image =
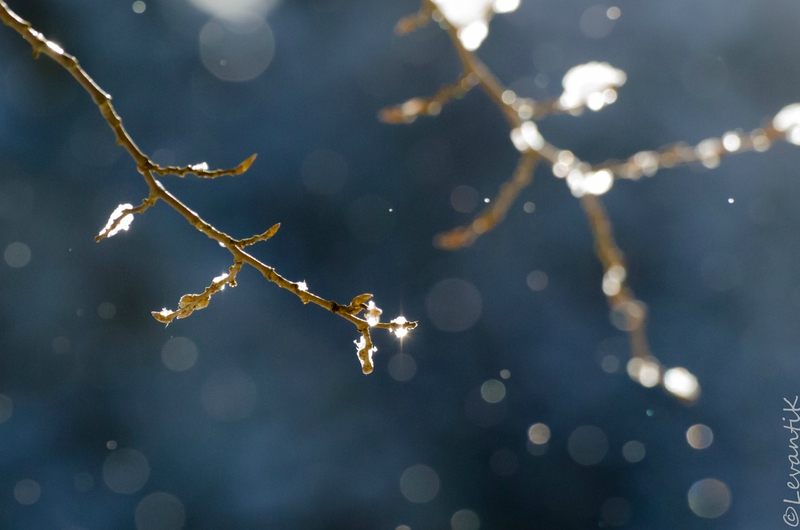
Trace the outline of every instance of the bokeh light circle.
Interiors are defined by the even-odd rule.
[[[426,306],[429,318],[437,329],[448,332],[458,332],[465,331],[473,326],[481,315],[482,307],[482,297],[476,288],[470,283],[458,278],[449,278],[438,283],[431,288],[426,299]]]
[[[478,516],[474,511],[467,509],[461,509],[454,513],[450,521],[451,530],[480,530],[480,520]]]
[[[622,453],[625,460],[631,463],[636,463],[644,459],[646,452],[645,445],[635,439],[624,444],[622,449]]]
[[[255,406],[257,393],[255,383],[249,375],[237,369],[227,369],[211,375],[204,385],[202,391],[202,404],[205,411],[217,421],[237,421],[245,418],[251,413]]]
[[[30,479],[23,479],[14,485],[14,497],[21,505],[31,505],[37,502],[41,495],[41,488],[38,482]]]
[[[235,22],[255,16],[263,16],[278,3],[278,0],[189,0],[189,2],[197,8],[213,16],[226,20]]]
[[[143,498],[136,507],[134,514],[134,518],[137,530],[181,530],[185,522],[185,510],[182,502],[175,496],[165,492],[155,492]]]
[[[11,418],[13,413],[13,404],[12,399],[4,395],[0,394],[0,423],[3,423]]]
[[[141,452],[128,448],[124,448],[112,452],[103,463],[103,479],[108,488],[119,494],[133,494],[140,490],[148,480],[150,472],[150,467],[147,459]]]
[[[688,502],[691,509],[696,515],[705,518],[716,518],[722,515],[729,509],[731,502],[731,494],[727,485],[719,480],[711,478],[707,478],[694,483],[689,490],[688,495]]]
[[[686,433],[687,441],[691,447],[698,450],[707,448],[713,443],[713,431],[708,426],[701,424],[697,424],[690,426]]]
[[[4,259],[9,266],[13,268],[21,268],[25,266],[30,262],[31,256],[30,248],[26,244],[19,242],[14,242],[7,246],[4,252]]]
[[[178,372],[185,371],[193,367],[197,360],[198,356],[198,351],[194,342],[185,337],[174,337],[167,341],[162,348],[161,353],[162,363],[170,370]]]
[[[484,400],[489,403],[498,403],[504,399],[506,394],[506,387],[500,380],[492,379],[483,383],[481,387],[481,395]]]
[[[215,20],[210,21],[201,29],[199,37],[200,54],[203,64],[210,73],[221,80],[235,82],[249,81],[261,75],[269,65],[274,55],[275,45],[272,29],[262,19],[250,19],[246,23],[234,25]]]
[[[581,426],[574,430],[570,436],[568,442],[568,452],[575,462],[584,466],[589,466],[598,464],[605,456],[608,450],[608,441],[607,437],[603,431],[597,427],[593,426]]]
[[[390,358],[387,367],[389,374],[395,381],[404,382],[411,380],[415,375],[417,367],[415,359],[410,355],[403,353],[398,353]]]
[[[400,487],[402,495],[409,501],[415,503],[426,503],[434,499],[439,492],[440,482],[438,475],[432,468],[421,464],[417,464],[406,469],[402,474],[400,480]]]
[[[551,431],[549,427],[545,424],[541,423],[535,423],[529,427],[528,432],[528,437],[531,443],[538,445],[542,445],[547,443],[551,436]]]
[[[478,192],[473,187],[465,185],[455,186],[451,193],[450,202],[454,210],[463,213],[470,213],[478,206],[479,202]]]

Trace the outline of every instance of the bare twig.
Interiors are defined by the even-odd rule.
[[[123,146],[131,156],[149,188],[149,194],[139,207],[121,203],[95,240],[113,236],[121,230],[127,230],[136,214],[140,214],[160,200],[178,212],[196,229],[217,242],[231,253],[234,261],[228,273],[215,278],[203,293],[184,295],[180,300],[178,309],[174,311],[165,309],[152,315],[159,321],[168,324],[176,318],[185,318],[194,311],[206,307],[212,296],[226,285],[236,286],[235,277],[245,263],[255,268],[268,280],[293,293],[304,303],[313,303],[354,324],[365,343],[363,347],[359,342],[358,354],[364,374],[373,371],[371,357],[375,349],[370,338],[370,328],[388,329],[400,337],[417,326],[417,322],[408,322],[402,316],[388,323],[382,323],[375,316],[381,312],[371,301],[369,306],[362,301],[344,306],[311,293],[307,289],[305,282],[291,282],[242,249],[247,246],[271,238],[281,225],[276,224],[262,234],[238,241],[209,224],[172,194],[154,177],[172,174],[181,177],[189,173],[201,178],[214,178],[226,175],[238,175],[247,171],[257,156],[250,157],[234,168],[210,171],[206,163],[183,167],[157,165],[137,147],[125,129],[111,102],[111,96],[101,89],[80,66],[76,58],[48,39],[10,9],[4,1],[0,0],[0,20],[18,33],[32,46],[34,57],[44,54],[66,69],[90,95],[116,136],[118,145]],[[358,316],[363,310],[364,318]]]

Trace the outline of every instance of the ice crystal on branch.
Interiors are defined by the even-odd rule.
[[[374,301],[369,301],[366,308],[365,313],[364,311],[366,320],[370,327],[376,326],[380,321],[380,316],[383,311],[375,305]]]
[[[399,338],[403,338],[407,335],[410,328],[408,326],[408,321],[403,316],[399,316],[391,321],[392,324],[396,324],[398,326],[394,330],[395,335]]]
[[[559,104],[563,110],[575,110],[586,106],[595,112],[603,108],[603,107],[616,101],[617,97],[616,89],[625,84],[627,77],[624,71],[615,68],[604,62],[591,62],[576,66],[567,71],[562,81],[564,91],[559,100]]]
[[[510,137],[512,142],[521,153],[529,150],[539,151],[545,144],[544,138],[539,132],[535,123],[531,121],[525,121],[518,127],[511,130]]]
[[[516,10],[519,5],[519,0],[432,0],[448,23],[452,24],[457,30],[458,37],[465,48],[470,51],[477,50],[488,35],[488,25],[494,13],[507,13]]]
[[[796,145],[800,145],[800,103],[794,103],[783,108],[777,113],[773,120],[773,126],[777,131],[785,133],[786,140]]]
[[[696,400],[699,396],[700,388],[696,377],[683,367],[676,367],[666,371],[664,375],[664,387],[670,392],[677,397],[685,400],[692,401]]]
[[[369,374],[374,370],[373,359],[373,354],[377,352],[377,348],[373,346],[368,331],[363,333],[361,337],[355,342],[357,349],[357,354],[362,366],[362,370],[364,374]]]
[[[107,223],[97,236],[99,238],[112,237],[121,231],[127,231],[130,227],[134,219],[133,214],[129,212],[134,208],[132,204],[125,203],[117,206],[110,216]]]

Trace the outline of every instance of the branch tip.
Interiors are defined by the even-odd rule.
[[[281,223],[276,223],[263,233],[244,239],[238,241],[234,240],[234,243],[237,247],[242,248],[252,245],[258,242],[267,240],[273,237],[281,227]]]
[[[241,174],[247,171],[256,159],[257,157],[257,153],[252,155],[237,166],[236,170],[236,174]]]

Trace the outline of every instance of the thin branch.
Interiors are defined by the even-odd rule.
[[[487,94],[501,110],[512,127],[520,127],[522,120],[518,113],[511,105],[504,102],[502,96],[506,89],[494,75],[476,55],[465,48],[459,37],[457,28],[443,17],[444,16],[435,6],[431,0],[424,0],[425,3],[431,5],[435,11],[441,16],[446,30],[462,64],[465,74],[472,74],[477,77],[479,84]]]
[[[599,197],[589,194],[581,196],[581,204],[587,216],[595,241],[595,252],[604,269],[603,288],[616,326],[628,332],[632,358],[627,367],[628,374],[634,380],[647,387],[661,386],[686,403],[692,403],[699,397],[700,389],[694,376],[683,368],[667,369],[650,351],[645,329],[647,317],[647,309],[645,304],[637,299],[633,291],[626,283],[627,271],[624,260],[624,255],[615,242],[611,223]],[[668,388],[670,372],[686,379],[691,392],[681,393]]]
[[[711,169],[717,167],[722,159],[731,155],[750,151],[763,152],[769,149],[774,142],[787,139],[785,134],[774,127],[771,121],[765,127],[755,129],[747,133],[740,131],[729,131],[719,138],[711,138],[701,141],[695,146],[690,146],[682,142],[668,145],[654,151],[642,151],[633,155],[626,161],[611,160],[594,166],[595,171],[606,169],[612,172],[616,178],[638,180],[642,175],[653,176],[658,169],[669,168],[692,163],[700,163]]]
[[[458,227],[447,232],[439,234],[434,238],[434,245],[439,248],[450,250],[471,246],[479,236],[497,226],[505,217],[509,209],[521,191],[531,184],[539,156],[536,152],[531,150],[523,154],[520,158],[516,169],[511,179],[502,185],[497,196],[485,210],[468,225]]]
[[[105,238],[114,236],[118,232],[123,230],[127,231],[133,220],[134,214],[141,214],[155,203],[159,197],[152,192],[148,197],[144,199],[140,206],[134,207],[129,204],[121,204],[112,213],[107,223],[95,239],[98,242]]]
[[[207,163],[202,163],[184,167],[170,166],[161,167],[151,163],[150,171],[161,176],[170,175],[175,175],[182,178],[188,174],[193,174],[199,178],[203,178],[212,179],[223,176],[236,176],[242,174],[248,170],[257,157],[257,153],[242,162],[234,168],[228,169],[209,170]]]
[[[413,98],[400,105],[383,109],[379,113],[379,120],[388,124],[410,123],[420,116],[437,116],[445,104],[453,99],[459,99],[468,93],[478,83],[476,75],[463,75],[454,83],[444,86],[433,96],[426,98]]]
[[[167,325],[169,325],[175,318],[180,319],[188,317],[193,311],[205,308],[210,302],[211,296],[224,289],[227,284],[234,288],[237,284],[235,278],[244,263],[237,261],[229,268],[228,274],[223,274],[213,279],[211,284],[200,294],[191,294],[183,295],[179,301],[179,309],[174,311],[169,310],[165,308],[159,312],[151,312],[155,319]]]
[[[0,20],[21,35],[32,47],[35,58],[43,53],[67,70],[90,95],[116,136],[118,145],[123,146],[131,156],[149,188],[149,196],[137,207],[123,203],[113,212],[107,224],[96,239],[101,240],[129,227],[134,214],[142,213],[160,199],[180,214],[196,229],[217,242],[231,253],[234,263],[227,275],[217,277],[200,295],[183,295],[176,311],[164,310],[152,313],[156,319],[167,324],[176,318],[184,318],[196,310],[206,307],[212,295],[227,285],[234,286],[236,274],[245,263],[255,268],[268,280],[293,293],[304,303],[313,303],[351,322],[368,343],[369,363],[365,362],[359,348],[359,355],[364,373],[372,372],[371,354],[377,349],[372,345],[369,331],[372,327],[389,330],[400,337],[417,326],[417,322],[408,322],[401,316],[389,323],[382,323],[369,315],[370,307],[363,303],[343,305],[308,292],[305,282],[291,282],[279,274],[271,267],[258,260],[243,250],[246,246],[271,238],[280,225],[276,224],[262,234],[238,241],[209,224],[168,191],[155,177],[170,174],[181,176],[192,174],[202,178],[214,178],[225,175],[238,175],[248,170],[256,156],[251,156],[233,169],[209,170],[206,163],[183,167],[168,166],[162,167],[157,165],[137,147],[125,129],[111,102],[111,96],[101,89],[80,66],[76,58],[45,37],[10,9],[4,1],[0,0]],[[367,312],[365,319],[357,316],[363,311]]]
[[[265,241],[269,239],[275,235],[279,229],[281,225],[280,223],[277,223],[264,232],[264,233],[250,237],[245,239],[239,240],[235,242],[236,246],[243,248],[251,245],[261,241]]]
[[[431,20],[433,12],[433,5],[429,3],[425,2],[417,13],[403,18],[395,25],[395,32],[399,35],[405,35],[423,27],[427,25]]]

